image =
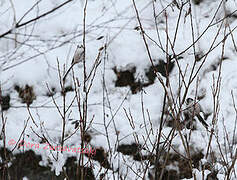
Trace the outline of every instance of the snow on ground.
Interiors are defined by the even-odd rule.
[[[25,142],[40,143],[40,139],[32,132],[31,127],[38,133],[47,132],[52,142],[59,143],[62,129],[62,121],[51,97],[46,96],[48,89],[46,85],[50,88],[56,88],[54,97],[57,104],[61,106],[62,102],[57,66],[57,58],[60,65],[60,70],[63,71],[63,65],[68,69],[77,44],[82,44],[83,20],[83,0],[78,0],[70,3],[56,12],[29,25],[25,28],[14,29],[12,34],[0,39],[0,78],[3,95],[10,94],[11,100],[11,108],[3,114],[7,117],[6,130],[7,142],[11,139],[17,140],[23,130],[29,114],[14,88],[15,84],[23,88],[26,84],[33,86],[36,98],[29,107],[36,124],[43,124],[45,129],[37,128],[30,119],[25,132]],[[91,144],[96,147],[102,146],[105,150],[109,150],[105,134],[103,114],[103,88],[102,79],[104,72],[106,86],[110,103],[112,114],[116,113],[114,120],[115,124],[111,123],[108,130],[112,148],[116,148],[116,136],[115,125],[119,135],[120,144],[134,142],[133,132],[138,133],[140,143],[144,143],[142,137],[146,131],[142,114],[141,93],[131,94],[128,87],[115,87],[116,76],[112,69],[115,66],[122,69],[129,65],[135,65],[137,69],[135,76],[139,79],[144,79],[144,71],[150,64],[141,34],[134,29],[138,24],[132,2],[127,0],[103,0],[97,1],[89,0],[87,5],[86,30],[86,64],[90,70],[98,53],[99,48],[108,43],[108,58],[105,62],[105,73],[102,61],[97,71],[89,98],[88,120],[95,116],[91,129],[95,134],[92,139]],[[223,145],[224,141],[223,118],[229,138],[233,136],[235,113],[233,106],[231,92],[232,91],[235,99],[237,97],[236,86],[237,75],[236,71],[237,63],[235,59],[236,52],[231,37],[227,38],[225,49],[224,59],[222,67],[222,79],[220,97],[220,109],[218,125],[220,144]],[[216,79],[219,71],[210,69],[211,64],[218,62],[221,56],[222,43],[209,54],[204,65],[199,74],[199,90],[204,89],[206,96],[200,102],[205,112],[213,112],[212,106],[213,104],[212,91],[213,75]],[[14,18],[18,21],[35,3],[35,1],[21,1],[13,0],[13,6],[7,1],[2,1],[0,5],[1,22],[0,35],[14,26]],[[159,127],[159,121],[161,113],[163,97],[163,89],[157,79],[154,84],[144,88],[145,94],[143,94],[144,108],[149,110],[151,121],[155,129]],[[194,31],[195,36],[202,34],[212,19],[220,1],[206,1],[198,5],[193,5]],[[158,42],[153,15],[153,7],[151,1],[143,0],[136,2],[145,31],[151,38]],[[192,44],[192,30],[190,24],[190,17],[182,13],[174,51],[178,54]],[[157,14],[167,7],[166,11],[168,20],[168,30],[171,40],[173,40],[179,12],[174,4],[167,8],[172,1],[156,1],[155,6]],[[43,0],[20,21],[22,23],[59,5],[64,1]],[[190,143],[196,148],[205,152],[208,144],[209,135],[199,123],[198,130],[193,132]],[[212,27],[205,33],[196,46],[197,52],[207,53],[216,34],[220,24]],[[193,61],[193,49],[191,48],[182,55],[183,59],[179,61],[181,68],[185,69],[188,63],[187,74],[190,74]],[[153,59],[165,59],[166,55],[154,42],[147,40]],[[66,125],[66,134],[72,133],[74,128],[69,119],[79,120],[78,111],[75,102]],[[176,65],[171,74],[170,82],[173,92],[177,93],[178,69]],[[66,158],[73,155],[65,152],[58,162],[54,162],[52,169],[60,170]],[[158,26],[163,49],[166,45],[165,23],[162,23]],[[80,136],[79,131],[65,143],[70,146],[80,144]],[[122,108],[130,109],[134,120],[135,128],[132,129]],[[41,150],[35,152],[43,156],[43,164],[47,164],[48,157],[54,161],[49,151]],[[75,74],[81,81],[83,74],[82,64],[74,67]],[[229,0],[226,7],[229,13],[236,9],[236,2]],[[172,142],[179,147],[180,152],[185,153],[178,135]],[[196,81],[194,81],[188,94],[193,97],[195,96]],[[106,108],[105,113],[109,115],[104,118],[107,124],[112,118],[110,109]],[[212,22],[217,22],[224,16],[222,6],[220,12]],[[74,92],[68,92],[66,96],[68,105],[74,96]],[[222,27],[215,43],[222,41],[224,28]],[[162,12],[157,20],[161,22],[167,20]],[[66,85],[73,85],[70,74]],[[230,28],[235,28],[237,22],[234,18]],[[126,165],[125,163],[120,169],[121,173],[125,173]],[[116,169],[118,157],[112,157]],[[214,140],[211,146],[214,150],[218,146]],[[170,128],[164,128],[164,134],[168,135]],[[135,169],[137,163],[127,162]],[[208,116],[207,122],[211,124],[212,116]],[[131,170],[128,176],[132,180],[133,174]],[[18,44],[16,49],[14,38],[17,38]],[[146,125],[150,126],[146,113]],[[233,31],[233,38],[236,39],[236,31]],[[188,10],[188,6],[184,5],[184,12]],[[155,135],[151,135],[151,140],[155,141]],[[105,36],[100,40],[95,40],[101,36]],[[197,169],[196,174],[202,176]],[[13,145],[6,145],[11,149]],[[147,145],[151,148],[152,144]],[[95,172],[99,170],[95,168]]]

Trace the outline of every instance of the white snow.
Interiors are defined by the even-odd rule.
[[[162,87],[157,78],[154,84],[144,88],[143,100],[145,113],[145,123],[143,118],[141,100],[141,93],[132,94],[128,87],[115,87],[116,76],[112,69],[114,66],[124,70],[129,64],[137,67],[135,75],[138,79],[144,79],[145,69],[151,64],[140,32],[133,29],[138,25],[132,1],[126,0],[88,0],[86,23],[86,62],[88,73],[92,66],[98,53],[98,49],[108,43],[107,52],[109,60],[103,60],[98,68],[88,100],[88,122],[94,117],[91,129],[95,133],[92,137],[91,144],[96,147],[103,147],[107,152],[109,148],[105,133],[104,120],[107,125],[111,121],[108,127],[108,134],[113,151],[116,147],[117,133],[120,144],[134,142],[134,132],[138,135],[140,144],[144,143],[142,136],[146,136],[146,125],[149,130],[150,125],[147,113],[147,109],[155,132],[159,126],[164,93]],[[82,44],[83,20],[83,14],[84,0],[73,1],[62,8],[30,25],[16,29],[9,35],[0,39],[0,81],[3,95],[10,94],[11,100],[11,108],[3,114],[7,118],[6,129],[6,141],[13,139],[17,141],[23,130],[29,114],[14,88],[15,84],[23,88],[27,84],[33,87],[37,99],[29,106],[37,128],[30,118],[24,136],[26,142],[37,143],[41,141],[32,130],[40,134],[44,133],[53,143],[59,143],[62,131],[62,122],[61,117],[51,97],[45,96],[48,92],[47,86],[55,89],[54,98],[61,112],[63,103],[57,67],[57,58],[62,75],[70,65],[76,45]],[[233,105],[231,91],[237,103],[237,68],[236,54],[231,37],[229,35],[225,45],[224,59],[222,66],[220,98],[220,110],[217,124],[219,141],[222,147],[226,136],[223,126],[224,123],[229,138],[233,137],[234,126],[236,115]],[[198,94],[204,89],[206,95],[200,102],[205,112],[213,112],[213,99],[212,94],[213,76],[217,80],[218,70],[209,71],[211,64],[218,62],[221,57],[222,43],[209,54],[201,70],[198,75],[199,79]],[[31,8],[36,1],[25,1],[13,0],[13,8],[9,1],[0,1],[0,35],[14,27],[14,15],[17,21]],[[206,29],[214,14],[220,1],[205,1],[198,6],[192,5],[194,25],[194,34],[196,39]],[[192,44],[192,30],[190,24],[190,16],[184,17],[189,5],[185,5],[183,14],[182,14],[174,51],[178,54],[184,50]],[[142,0],[136,2],[145,32],[158,43],[153,14],[153,7],[151,1]],[[157,0],[155,6],[157,14],[167,7],[168,33],[173,42],[179,11],[175,5],[168,7],[166,6],[173,1],[169,0],[161,2]],[[200,150],[205,154],[208,146],[210,133],[205,130],[201,124],[197,123],[197,131],[192,132],[190,144],[196,150]],[[32,11],[24,17],[20,23],[26,22],[66,1],[60,0],[42,0]],[[58,176],[69,154],[53,153],[58,158],[57,162],[49,151],[39,150],[34,152],[43,156],[42,164],[46,165],[49,158],[53,164],[52,168]],[[220,23],[208,29],[196,46],[196,52],[207,53],[220,27]],[[69,120],[80,120],[76,101],[74,101],[66,122],[66,134],[74,133],[74,127]],[[188,64],[187,75],[191,74],[191,67],[193,63],[193,47],[180,56],[184,58],[178,61],[183,72]],[[157,59],[165,59],[166,55],[155,43],[147,39],[152,58]],[[163,48],[166,48],[166,18],[162,12],[156,21],[164,21],[158,27]],[[173,92],[178,93],[178,68],[176,64],[170,76],[170,86]],[[126,164],[121,165],[120,170],[124,176],[128,166],[133,167],[135,172],[139,169],[140,163],[132,161],[131,157],[126,156]],[[67,146],[80,145],[81,138],[79,131],[66,141]],[[82,82],[83,78],[83,66],[78,64],[74,66],[74,75]],[[181,153],[186,155],[179,134],[174,139],[173,144]],[[109,101],[105,95],[105,112],[108,116],[103,116],[103,73],[105,76],[105,80]],[[135,129],[132,129],[123,109],[130,110],[134,121]],[[227,0],[226,7],[229,12],[236,10],[237,5],[234,0]],[[76,93],[72,91],[66,94],[66,104],[69,106]],[[188,96],[195,96],[196,78],[191,85]],[[224,25],[214,44],[218,43],[224,39]],[[212,150],[219,154],[216,137],[213,137]],[[222,7],[214,22],[218,22],[224,15]],[[112,156],[114,168],[118,167],[118,156]],[[74,87],[70,72],[66,84]],[[165,127],[163,133],[167,136],[170,131],[170,127]],[[194,169],[198,179],[202,176],[201,171]],[[207,118],[207,123],[211,125],[213,114]],[[150,137],[151,141],[155,141],[157,135],[152,133]],[[231,29],[236,27],[236,19],[230,25]],[[133,179],[134,173],[129,171],[128,178]],[[99,170],[99,163],[94,169],[95,175]],[[236,30],[232,32],[235,40],[237,35]],[[195,73],[201,64],[201,60],[195,69]],[[152,144],[148,142],[147,146],[152,149]],[[13,149],[12,145],[7,144],[8,148]],[[95,40],[101,36],[105,36],[100,40]],[[85,97],[81,88],[81,97]],[[169,46],[169,53],[174,54]],[[16,48],[14,38],[18,41]],[[206,170],[205,176],[210,172]],[[4,143],[0,141],[0,147]],[[218,174],[221,180],[222,174]],[[228,161],[230,157],[228,153]]]

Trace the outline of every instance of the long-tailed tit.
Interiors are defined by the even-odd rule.
[[[66,78],[69,72],[70,72],[74,65],[78,63],[83,61],[85,50],[84,51],[84,47],[82,44],[81,46],[77,45],[77,47],[73,57],[72,60],[70,68],[68,69],[63,78],[63,80],[64,82]]]
[[[205,128],[209,127],[208,126],[208,125],[201,116],[200,114],[201,110],[201,107],[199,103],[194,101],[192,98],[187,98],[186,103],[187,107],[186,109],[189,116],[189,118],[197,117],[200,122],[202,123]]]

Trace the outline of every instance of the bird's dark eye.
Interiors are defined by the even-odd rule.
[[[186,102],[189,103],[193,101],[193,99],[191,98],[187,98]]]

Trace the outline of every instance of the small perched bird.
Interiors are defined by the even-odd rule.
[[[78,63],[83,61],[84,56],[85,52],[84,46],[82,44],[80,47],[78,44],[72,60],[70,68],[68,69],[63,78],[63,80],[64,82],[66,78],[69,73],[74,65]]]
[[[201,110],[201,107],[199,103],[197,102],[193,102],[195,101],[191,98],[187,98],[186,102],[187,108],[187,112],[190,118],[191,117],[197,117],[200,122],[201,122],[206,129],[208,127],[208,125],[201,116],[200,114]]]

